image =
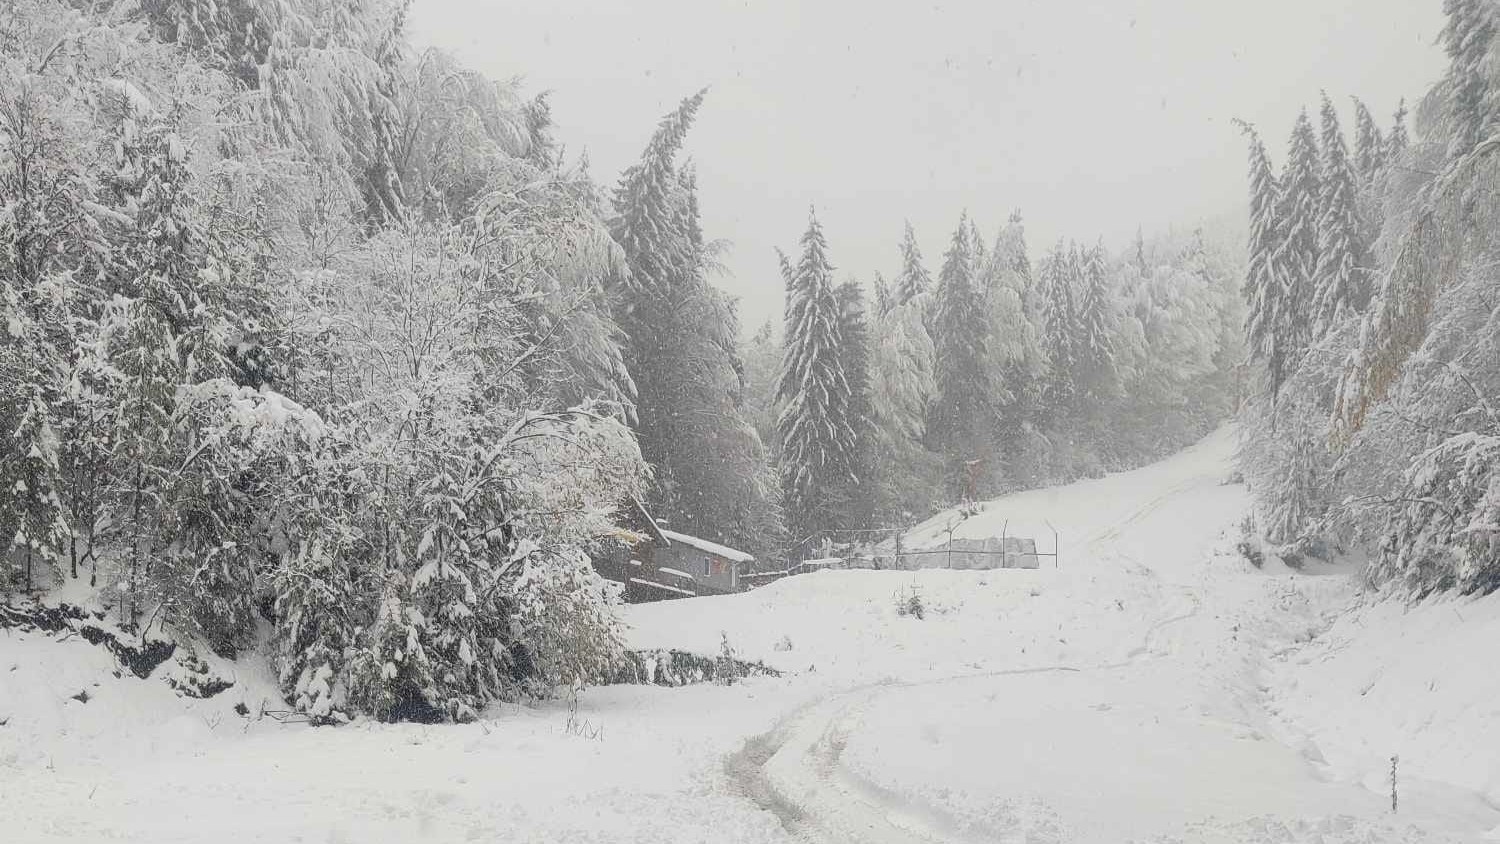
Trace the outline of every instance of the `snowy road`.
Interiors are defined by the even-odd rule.
[[[865,684],[818,699],[791,713],[728,759],[726,767],[736,786],[803,840],[837,842],[1363,841],[1458,840],[1493,823],[1495,811],[1463,790],[1413,783],[1427,798],[1395,822],[1387,816],[1386,795],[1330,776],[1315,742],[1271,715],[1260,679],[1274,644],[1312,623],[1301,588],[1323,589],[1317,578],[1267,577],[1214,554],[1244,509],[1243,489],[1222,484],[1229,474],[1227,438],[1222,435],[1181,458],[1139,472],[993,503],[963,530],[979,536],[1001,518],[1014,524],[1042,516],[1084,544],[1064,565],[1092,573],[1067,585],[1111,593],[1138,593],[1143,579],[1156,599],[1142,603],[1150,617],[1120,660],[1118,644],[1068,662]]]

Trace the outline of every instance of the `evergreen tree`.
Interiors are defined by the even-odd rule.
[[[1386,165],[1386,140],[1364,102],[1355,97],[1353,101],[1355,106],[1356,124],[1354,159],[1354,168],[1361,186],[1367,188],[1373,185]]]
[[[874,422],[871,395],[871,355],[868,319],[862,289],[852,278],[839,286],[836,291],[839,307],[837,358],[849,389],[849,398],[845,408],[846,425],[854,433],[854,447],[850,455],[851,463],[848,474],[852,479],[841,492],[842,499],[840,524],[846,528],[861,529],[870,527],[874,512],[873,466],[875,458]]]
[[[27,317],[9,286],[0,280],[0,320],[5,330],[0,333],[0,439],[0,449],[6,456],[0,463],[0,538],[0,593],[9,585],[18,585],[29,591],[41,585],[37,574],[58,570],[62,552],[70,535],[65,508],[58,491],[64,486],[59,459],[59,443],[51,421],[57,381],[57,368],[38,341],[35,323]]]
[[[967,462],[986,458],[988,435],[992,428],[991,404],[993,387],[988,369],[989,328],[986,298],[975,268],[970,223],[964,214],[953,236],[939,277],[930,324],[934,342],[936,391],[927,428],[933,449],[948,460],[950,481],[954,493],[964,490]]]
[[[885,527],[904,527],[927,513],[941,497],[941,462],[923,447],[927,415],[935,390],[933,375],[933,347],[917,303],[897,306],[877,320],[871,355],[871,397],[875,449],[872,481],[877,523]]]
[[[1332,102],[1324,93],[1321,110],[1322,135],[1317,260],[1314,281],[1313,339],[1321,338],[1352,315],[1363,312],[1369,301],[1368,261],[1367,250],[1363,242],[1364,232],[1357,205],[1358,177],[1348,156],[1347,149]]]
[[[852,391],[839,359],[841,310],[822,229],[814,213],[810,212],[809,225],[801,240],[802,253],[791,278],[791,296],[788,302],[782,367],[777,388],[781,472],[787,518],[796,543],[842,526],[837,493],[856,480],[852,476],[858,436],[848,423]]]
[[[626,171],[616,192],[613,234],[623,249],[630,275],[617,281],[614,290],[618,322],[627,336],[627,365],[637,387],[637,433],[642,456],[655,469],[648,501],[656,515],[680,529],[762,554],[771,552],[772,532],[761,529],[774,505],[757,479],[765,458],[763,445],[740,411],[743,364],[737,357],[738,329],[733,304],[707,282],[713,256],[701,228],[692,168],[677,169],[673,162],[705,94],[701,90],[662,120],[641,161]]]
[[[1445,0],[1443,9],[1447,20],[1440,37],[1450,60],[1447,78],[1446,113],[1450,132],[1449,157],[1457,157],[1467,153],[1494,131],[1497,104],[1489,67],[1489,55],[1496,28],[1494,0]]]
[[[1410,141],[1406,123],[1408,111],[1403,98],[1393,116],[1392,126],[1387,137],[1385,148],[1385,160],[1387,165],[1398,164],[1407,151],[1410,145]]]
[[[1090,414],[1099,412],[1112,391],[1115,372],[1114,328],[1104,248],[1101,242],[1083,256],[1083,274],[1078,305],[1079,334],[1076,339],[1077,373],[1076,381]]]
[[[1278,391],[1288,372],[1288,349],[1277,327],[1282,319],[1280,311],[1285,307],[1283,277],[1278,266],[1281,233],[1280,216],[1281,210],[1280,189],[1263,143],[1253,127],[1243,121],[1240,125],[1249,143],[1249,182],[1250,230],[1245,281],[1242,290],[1247,306],[1245,331],[1252,358],[1262,361],[1267,368],[1272,394]]]
[[[977,224],[972,218],[968,220],[969,229],[968,240],[970,244],[970,263],[977,280],[983,269],[989,262],[990,251],[987,247]]]
[[[882,274],[876,272],[874,276],[873,285],[875,308],[875,315],[877,319],[882,318],[891,311],[895,304],[891,289]]]
[[[692,262],[687,238],[677,225],[675,204],[678,182],[673,161],[706,94],[706,88],[685,99],[678,108],[662,119],[640,161],[625,171],[616,190],[615,205],[618,217],[612,234],[625,251],[631,271],[625,283],[634,296],[621,297],[626,314],[630,316],[670,298],[674,284],[684,267]],[[649,340],[633,337],[637,357],[652,357],[644,345]],[[641,314],[640,319],[650,319],[649,314]]]
[[[1007,488],[1033,485],[1043,480],[1043,456],[1035,446],[1036,437],[1032,429],[1038,418],[1044,362],[1036,328],[1043,309],[1037,287],[1033,282],[1020,214],[1015,211],[998,234],[985,269],[983,286],[987,293],[990,325],[989,366],[995,391],[996,427],[994,435],[998,464],[994,469],[1004,468],[1003,478],[996,471],[989,474]]]
[[[1015,282],[1015,291],[1024,298],[1032,289],[1032,270],[1026,246],[1023,219],[1020,211],[1016,210],[1011,213],[1005,225],[997,236],[990,263],[995,266],[994,276],[999,279],[1001,271],[1008,271]]]
[[[1281,303],[1275,310],[1276,321],[1271,330],[1278,335],[1278,343],[1293,357],[1305,349],[1312,340],[1316,274],[1319,250],[1317,225],[1322,188],[1319,176],[1320,157],[1316,138],[1305,109],[1299,114],[1289,141],[1288,154],[1280,181],[1279,226],[1279,248],[1273,263],[1281,275]]]
[[[932,287],[931,278],[923,263],[921,254],[910,221],[905,224],[904,236],[901,246],[902,268],[894,286],[894,301],[898,304],[904,304],[917,299]]]
[[[1043,348],[1049,366],[1044,393],[1054,424],[1062,424],[1066,416],[1072,411],[1076,390],[1074,379],[1077,359],[1077,343],[1080,336],[1074,284],[1075,268],[1071,254],[1060,239],[1042,264],[1040,282],[1043,295]]]

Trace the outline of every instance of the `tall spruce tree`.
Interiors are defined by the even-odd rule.
[[[882,318],[891,311],[895,304],[890,286],[882,274],[876,271],[872,284],[875,308],[874,313],[877,319]]]
[[[1079,332],[1076,345],[1076,382],[1090,414],[1097,414],[1112,392],[1115,373],[1114,325],[1109,292],[1105,250],[1102,241],[1084,254],[1078,308]]]
[[[640,161],[625,171],[616,192],[612,233],[624,251],[629,275],[612,285],[617,321],[627,336],[626,359],[637,388],[636,431],[643,459],[655,468],[648,500],[657,516],[686,531],[762,553],[771,550],[761,529],[764,513],[775,508],[754,481],[764,458],[762,445],[740,410],[742,365],[737,356],[737,321],[732,303],[707,282],[711,257],[701,229],[692,168],[677,169],[674,161],[706,92],[699,91],[662,120]]]
[[[843,528],[840,495],[852,482],[858,437],[847,421],[853,394],[840,357],[841,308],[822,230],[814,212],[810,212],[808,228],[801,239],[802,253],[789,280],[782,367],[777,384],[778,430],[784,502],[794,543],[800,543],[831,530]]]
[[[1321,197],[1320,158],[1317,141],[1305,108],[1298,116],[1290,137],[1287,157],[1280,182],[1280,232],[1279,253],[1274,263],[1281,274],[1282,305],[1276,309],[1276,322],[1273,327],[1289,354],[1295,356],[1308,346],[1312,338],[1313,326],[1312,309],[1315,297],[1315,283],[1319,249],[1317,224]]]
[[[1449,155],[1454,158],[1465,154],[1496,129],[1496,96],[1491,80],[1488,58],[1496,29],[1496,11],[1493,0],[1444,0],[1444,11],[1447,21],[1440,37],[1450,60],[1447,81],[1446,117],[1450,133]]]
[[[896,304],[903,304],[913,301],[931,288],[932,284],[931,278],[925,266],[911,225],[909,221],[905,224],[903,239],[901,245],[902,269],[895,283],[894,297]]]
[[[984,282],[989,308],[990,337],[989,352],[996,415],[995,448],[1004,469],[1001,481],[1008,487],[1023,486],[1041,482],[1040,459],[1029,431],[1037,420],[1044,369],[1037,328],[1042,307],[1032,276],[1020,213],[1015,211],[997,235],[985,267]]]
[[[1355,106],[1356,126],[1354,154],[1354,168],[1359,178],[1361,187],[1368,188],[1373,185],[1385,166],[1386,141],[1365,103],[1356,97],[1353,101]]]
[[[1410,140],[1406,122],[1409,113],[1404,99],[1402,99],[1393,115],[1392,126],[1387,136],[1385,147],[1385,160],[1388,166],[1398,164],[1407,151],[1410,145]]]
[[[929,415],[928,432],[933,450],[947,458],[953,491],[962,491],[966,480],[965,463],[986,457],[988,436],[993,427],[991,407],[993,384],[988,367],[989,327],[986,297],[977,274],[970,224],[965,213],[953,235],[939,277],[930,323],[935,349],[936,396]]]
[[[1282,277],[1277,264],[1280,254],[1280,188],[1262,141],[1252,126],[1241,121],[1240,126],[1249,143],[1249,195],[1250,229],[1246,275],[1242,291],[1247,304],[1245,331],[1252,358],[1262,361],[1267,368],[1272,394],[1278,391],[1288,372],[1288,351],[1277,329],[1284,301]]]
[[[1040,281],[1043,295],[1043,345],[1048,367],[1044,390],[1045,401],[1054,425],[1060,424],[1074,408],[1077,347],[1079,332],[1074,284],[1075,268],[1071,251],[1059,240],[1042,264]]]
[[[991,255],[991,263],[998,264],[997,269],[1006,270],[1013,274],[1018,283],[1017,292],[1024,296],[1032,288],[1032,270],[1026,246],[1023,218],[1020,210],[1015,210],[1009,216],[1005,225],[997,236]]]
[[[871,483],[875,456],[874,423],[871,394],[871,357],[869,320],[862,288],[857,281],[851,279],[838,286],[836,291],[839,307],[839,322],[837,356],[849,390],[849,397],[845,407],[846,421],[855,438],[848,475],[850,479],[841,492],[840,524],[845,528],[863,529],[871,526],[874,510],[874,487]]]
[[[1314,298],[1313,339],[1319,339],[1355,313],[1363,312],[1369,300],[1368,260],[1363,227],[1357,204],[1358,177],[1349,158],[1346,144],[1332,102],[1324,93],[1321,106],[1322,150],[1319,205],[1317,262],[1314,279]]]

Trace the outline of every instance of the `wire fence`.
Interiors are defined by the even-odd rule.
[[[945,539],[940,545],[913,548],[907,547],[907,537],[912,528],[840,529],[821,532],[792,544],[784,559],[795,560],[784,570],[743,574],[739,580],[752,588],[789,576],[827,569],[875,569],[908,570],[934,568],[957,569],[1041,568],[1041,558],[1051,558],[1053,568],[1060,568],[1060,534],[1050,522],[1044,522],[1052,535],[1052,550],[1037,548],[1036,538],[1010,536],[1008,521],[1003,524],[1000,536],[975,539],[954,537],[958,527],[966,520],[966,516],[955,520],[944,527]]]

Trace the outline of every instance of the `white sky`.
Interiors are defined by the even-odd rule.
[[[1348,94],[1360,94],[1384,125],[1400,97],[1415,98],[1439,75],[1446,62],[1435,40],[1442,23],[1441,0],[1001,0],[887,3],[863,0],[415,0],[410,26],[417,44],[444,47],[492,78],[524,77],[528,92],[550,90],[558,134],[572,155],[587,148],[595,177],[608,186],[639,155],[660,117],[697,88],[711,87],[686,147],[698,166],[704,231],[734,244],[721,285],[739,296],[746,330],[781,312],[781,286],[773,246],[792,251],[815,203],[840,275],[895,274],[903,219],[911,219],[933,275],[960,212],[967,208],[989,240],[1014,207],[1023,211],[1033,255],[1061,235],[1122,246],[1140,225],[1149,233],[1239,212],[1244,202],[1245,148],[1231,117],[1257,123],[1277,160],[1298,107],[1316,108],[1320,87],[1329,90],[1350,125]]]

